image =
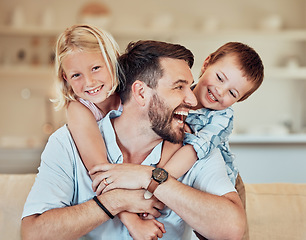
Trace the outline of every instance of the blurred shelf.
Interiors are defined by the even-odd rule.
[[[20,66],[18,67],[9,65],[7,66],[1,66],[0,69],[0,77],[1,79],[8,78],[21,78],[19,77],[25,78],[23,77],[30,78],[49,78],[53,76],[55,76],[54,69],[51,65],[50,67],[44,66]]]
[[[34,66],[28,65],[18,66],[6,65],[4,66],[0,66],[0,78],[17,77],[46,77],[55,76],[55,71],[53,66]],[[265,78],[274,78],[287,80],[306,80],[306,67],[289,68],[285,67],[266,67]]]
[[[267,135],[259,135],[239,134],[235,134],[237,135],[232,135],[230,138],[230,144],[238,145],[243,144],[301,144],[305,145],[306,143],[306,134],[293,134]]]
[[[21,36],[25,37],[40,36],[44,36],[55,37],[61,33],[64,29],[65,28],[58,27],[50,28],[46,28],[35,26],[15,27],[4,26],[0,26],[0,36],[14,36],[12,37]]]
[[[23,148],[18,149],[12,148],[13,149],[0,148],[0,173],[12,173],[16,174],[25,173],[37,173],[37,169],[40,164],[40,157],[43,150],[43,148],[27,148],[29,149]]]
[[[162,26],[159,28],[132,28],[134,27],[125,28],[114,27],[108,31],[116,38],[131,38],[136,39],[147,38],[157,38],[161,39],[170,38],[186,38],[194,40],[198,39],[202,41],[223,37],[240,38],[261,38],[266,40],[270,38],[279,40],[287,40],[306,41],[306,29],[291,29],[267,30],[255,29],[251,30],[245,29],[241,29],[227,30],[217,29],[213,31],[206,31],[202,29],[186,29],[164,28]],[[11,26],[0,26],[0,36],[22,36],[26,37],[37,36],[58,36],[66,27],[55,27],[49,28],[38,26],[10,27]]]
[[[265,78],[275,78],[279,79],[298,80],[306,80],[306,67],[296,67],[292,68],[286,67],[275,67],[269,68],[267,67],[266,69]]]
[[[114,36],[116,38],[131,38],[135,39],[148,38],[159,38],[163,39],[168,38],[175,38],[196,40],[205,41],[215,39],[225,38],[242,39],[255,39],[285,41],[283,40],[296,41],[306,41],[306,29],[301,29],[259,30],[254,29],[254,30],[241,29],[233,30],[223,30],[207,31],[199,29],[156,29],[148,28],[138,29],[134,28],[126,29],[118,29],[115,28],[110,31]]]

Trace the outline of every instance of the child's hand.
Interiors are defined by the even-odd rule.
[[[135,240],[157,240],[158,238],[162,238],[163,234],[166,233],[164,226],[164,225],[155,219],[145,220],[143,220],[139,218],[139,222],[136,224],[132,224],[132,226],[128,229],[130,234],[133,238]]]
[[[142,213],[138,215],[140,216],[139,217],[144,220],[147,220],[154,219],[156,218],[152,215],[148,213]]]
[[[110,164],[106,163],[102,164],[96,166],[88,172],[92,176],[93,182],[93,189],[98,195],[102,193],[116,188],[137,189],[146,188],[150,182],[152,171],[154,168],[150,166],[141,165],[137,164]]]
[[[186,123],[184,126],[184,131],[187,133],[192,133],[191,129],[190,128]]]

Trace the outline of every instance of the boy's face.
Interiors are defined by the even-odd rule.
[[[247,80],[236,61],[236,57],[233,55],[226,55],[213,64],[209,64],[210,57],[207,58],[204,63],[201,70],[201,75],[198,83],[194,91],[198,101],[198,105],[197,108],[201,108],[204,107],[209,109],[218,110],[222,110],[227,108],[232,105],[245,95],[253,86],[253,83]]]

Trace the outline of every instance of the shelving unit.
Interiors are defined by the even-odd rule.
[[[163,40],[183,44],[195,54],[195,63],[192,70],[196,81],[203,59],[222,44],[228,41],[240,41],[248,44],[258,51],[265,65],[265,79],[262,87],[246,101],[235,105],[234,133],[230,140],[233,153],[236,155],[242,175],[256,175],[264,169],[270,172],[282,163],[292,166],[295,160],[298,169],[291,171],[295,174],[301,167],[301,161],[305,161],[306,127],[306,97],[304,93],[306,85],[306,0],[281,1],[277,0],[255,2],[239,0],[234,3],[226,0],[205,2],[198,0],[190,0],[186,6],[182,1],[129,1],[120,0],[106,2],[111,10],[112,20],[109,30],[119,44],[122,52],[128,42],[143,39]],[[49,123],[48,116],[52,115],[51,121],[55,128],[63,125],[66,119],[64,111],[50,113],[53,106],[45,106],[50,94],[52,82],[55,76],[54,68],[49,62],[52,51],[52,42],[67,27],[77,22],[79,12],[86,0],[76,1],[69,0],[62,2],[58,0],[46,2],[30,0],[19,0],[12,2],[6,1],[1,5],[0,24],[0,78],[1,84],[0,93],[1,97],[0,106],[6,112],[0,120],[0,137],[19,137],[39,139],[46,139],[47,135],[42,130],[43,124]],[[9,24],[14,25],[13,13],[19,5],[23,9],[22,27],[10,27]],[[266,30],[264,25],[260,24],[271,16],[277,16],[281,23],[274,29]],[[174,19],[173,26],[160,24],[160,27],[154,23],[158,16],[163,16],[163,11]],[[43,21],[46,8],[53,11],[53,24],[46,25]],[[22,98],[22,92],[26,89],[33,93],[29,99]],[[210,19],[218,21],[215,26],[207,28]],[[19,50],[25,51],[26,57],[19,61]],[[287,64],[290,57],[297,60],[297,64]],[[38,161],[39,157],[36,151],[32,158]],[[34,61],[35,54],[39,54],[39,61]],[[17,159],[15,164],[24,167]],[[288,167],[284,167],[284,173],[288,173]],[[277,170],[274,177],[281,175]],[[289,131],[275,131],[280,128]],[[35,40],[39,41],[38,45],[34,45]],[[265,166],[271,162],[271,168]],[[23,122],[21,127],[20,116]],[[20,147],[16,146],[13,152]],[[51,26],[46,28],[41,26]]]
[[[202,1],[192,1],[183,7],[180,3],[173,6],[174,0],[164,4],[165,10],[174,20],[173,26],[154,25],[154,21],[159,14],[150,14],[161,7],[152,2],[149,10],[142,1],[125,3],[127,2],[116,3],[112,1],[107,3],[111,9],[113,21],[110,25],[109,30],[119,44],[122,52],[128,42],[143,39],[154,39],[180,43],[190,49],[195,54],[195,63],[192,71],[196,79],[202,62],[209,53],[228,40],[245,42],[256,49],[262,57],[265,67],[265,78],[263,87],[244,103],[239,103],[235,112],[235,125],[238,134],[243,134],[257,123],[260,127],[264,123],[272,125],[291,121],[292,125],[299,126],[294,120],[300,118],[306,123],[306,113],[302,113],[305,99],[300,90],[306,83],[306,24],[303,12],[306,6],[305,0],[296,0],[292,3],[284,3],[282,7],[277,0],[266,3],[250,3],[241,0],[234,4],[227,2],[205,4],[205,9],[200,9]],[[12,101],[17,107],[21,105],[32,109],[37,102],[34,98],[29,101],[20,100],[20,92],[23,88],[38,89],[47,92],[51,86],[52,81],[55,76],[54,69],[49,62],[52,51],[51,42],[67,27],[77,22],[79,10],[85,2],[85,0],[72,4],[69,13],[57,0],[48,6],[43,3],[39,3],[29,12],[28,2],[18,0],[24,12],[24,22],[22,27],[12,27],[4,24],[15,24],[9,20],[16,4],[4,4],[2,13],[7,16],[0,24],[0,79],[3,79],[3,86],[10,91],[2,91],[2,99]],[[281,26],[274,29],[266,30],[259,24],[271,15],[277,15],[281,20]],[[45,10],[47,6],[53,11],[53,24],[44,26],[40,10]],[[224,7],[220,11],[220,16],[213,16],[208,14],[220,4]],[[294,66],[287,65],[287,57],[297,57],[298,63]],[[206,23],[210,18],[214,19],[218,18],[216,27],[208,28]],[[17,60],[19,50],[25,50],[26,57],[21,61]],[[143,10],[141,14],[134,10],[136,6],[142,5]],[[41,42],[36,49],[32,41],[37,39]],[[10,126],[13,118],[5,122],[2,126]],[[38,63],[34,61],[35,54],[40,54]],[[123,11],[127,6],[132,7],[130,12]],[[32,125],[32,132],[36,132],[37,126]],[[24,130],[25,134],[29,134],[30,130]],[[38,129],[35,135],[41,134]],[[5,128],[3,133],[8,134]],[[116,7],[120,3],[120,8]]]
[[[54,75],[54,69],[51,65],[50,67],[44,66],[20,66],[16,67],[10,66],[4,66],[0,67],[0,79],[13,78],[33,78],[33,77],[42,79],[49,78]]]
[[[306,29],[278,30],[280,31],[248,30],[236,30],[226,31],[224,30],[213,32],[174,29],[170,31],[166,30],[148,29],[122,29],[114,28],[111,32],[116,39],[132,40],[139,39],[156,39],[160,40],[187,39],[191,39],[194,41],[211,41],[215,39],[230,38],[232,37],[236,39],[259,39],[269,41],[295,41],[306,42]],[[6,26],[0,26],[0,37],[52,37],[56,38],[64,29],[63,27],[47,28],[42,28],[33,26],[29,26],[22,28],[14,28]],[[5,77],[16,76],[20,74],[45,76],[50,74],[51,67],[42,66],[38,67],[28,66],[11,66],[0,66],[0,77]],[[269,67],[266,71],[266,77],[270,77],[290,80],[301,79],[306,80],[306,67],[289,68],[285,66],[286,67]]]
[[[1,26],[0,27],[0,36],[9,36],[16,37],[35,36],[41,36],[46,37],[48,36],[53,37],[51,36],[55,37],[59,34],[65,29],[63,28],[45,28],[34,26],[26,26],[21,28],[17,27]]]

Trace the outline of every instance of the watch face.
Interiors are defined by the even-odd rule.
[[[153,170],[152,175],[153,179],[159,183],[161,183],[167,180],[168,176],[168,172],[165,170],[161,168],[157,168]]]

